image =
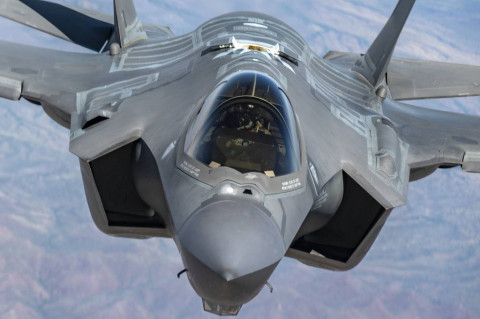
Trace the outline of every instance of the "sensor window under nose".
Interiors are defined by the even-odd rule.
[[[187,154],[212,169],[224,166],[235,169],[242,173],[257,172],[273,177],[289,174],[300,169],[299,149],[293,112],[286,96],[272,79],[265,75],[254,72],[241,72],[234,75],[218,86],[206,100],[202,108],[187,134],[185,144],[185,150]]]

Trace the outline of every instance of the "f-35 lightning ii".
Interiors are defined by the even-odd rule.
[[[139,22],[132,0],[114,0],[114,16],[49,2],[33,0],[4,0],[0,5],[0,15],[93,50],[94,54],[65,52],[0,41],[0,97],[15,100],[23,98],[42,107],[53,120],[70,130],[70,151],[79,158],[86,196],[94,223],[105,234],[131,238],[171,237],[177,245],[192,287],[203,300],[204,310],[220,315],[236,315],[242,306],[257,295],[284,255],[311,266],[335,270],[347,270],[357,265],[366,254],[392,210],[406,203],[407,183],[426,177],[437,169],[460,166],[467,172],[480,172],[480,117],[471,116],[422,108],[398,102],[402,100],[480,95],[480,67],[394,58],[392,53],[401,31],[414,4],[414,0],[400,0],[387,23],[365,54],[330,52],[320,59],[300,36],[283,22],[260,13],[240,12],[218,16],[184,36],[174,36],[168,27]]]

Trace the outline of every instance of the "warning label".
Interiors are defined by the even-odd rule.
[[[189,174],[194,176],[197,177],[199,176],[200,169],[191,164],[186,161],[183,161],[180,165],[180,166],[183,170]]]
[[[297,188],[301,186],[301,182],[300,182],[299,178],[294,179],[289,181],[282,182],[282,190],[291,190]]]

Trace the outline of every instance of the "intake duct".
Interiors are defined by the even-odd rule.
[[[144,141],[140,139],[125,145],[113,151],[90,162],[90,166],[95,182],[108,222],[108,227],[132,227],[165,228],[165,220],[162,216],[165,202],[160,178],[154,157]]]
[[[343,172],[343,177],[344,189],[342,202],[333,217],[321,228],[301,236],[292,244],[291,248],[311,254],[313,252],[320,255],[324,258],[335,260],[343,263],[352,262],[351,258],[368,234],[374,230],[376,231],[375,226],[386,211],[376,200],[353,179],[347,173]]]

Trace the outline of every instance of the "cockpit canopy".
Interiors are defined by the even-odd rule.
[[[294,114],[288,99],[277,83],[267,75],[252,71],[242,71],[232,75],[218,85],[206,99],[201,109],[186,135],[184,151],[191,157],[213,169],[222,166],[230,167],[242,173],[257,172],[265,174],[269,177],[281,176],[292,173],[300,169],[300,154]]]

